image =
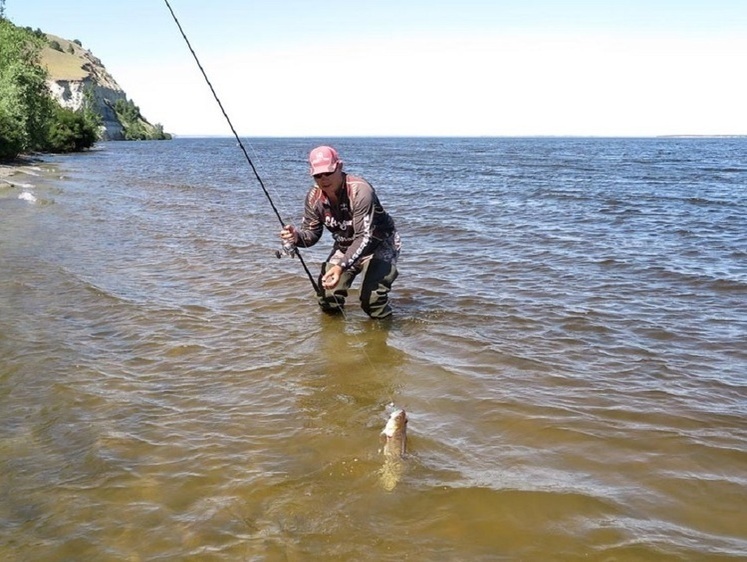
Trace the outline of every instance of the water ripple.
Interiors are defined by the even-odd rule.
[[[740,513],[747,459],[746,311],[744,164],[742,140],[686,139],[338,139],[348,167],[370,179],[395,217],[404,240],[391,323],[371,323],[358,306],[359,287],[353,287],[344,318],[319,315],[311,285],[296,260],[276,260],[278,223],[240,166],[245,166],[229,139],[178,139],[169,143],[111,143],[89,153],[58,159],[65,172],[34,176],[34,195],[55,205],[36,205],[3,196],[0,242],[0,525],[13,540],[0,547],[6,559],[357,559],[739,560],[747,549]],[[306,187],[305,155],[315,139],[252,139],[274,197],[296,222]],[[378,484],[380,435],[391,402],[408,410],[408,454],[400,485],[389,493]],[[326,248],[311,248],[303,253],[315,275]]]

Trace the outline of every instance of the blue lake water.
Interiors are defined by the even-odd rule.
[[[284,220],[298,222],[309,181],[305,156],[317,143],[337,146],[348,171],[368,178],[398,225],[403,244],[390,324],[370,321],[357,306],[355,289],[343,318],[328,318],[317,311],[312,287],[297,259],[277,259],[279,222],[234,139],[189,139],[166,142],[102,143],[92,153],[49,157],[0,185],[0,554],[4,560],[576,560],[741,560],[747,557],[747,377],[747,139],[417,138],[245,139],[252,160]],[[392,402],[409,411],[409,452],[400,482],[390,492],[382,487],[379,435]],[[331,245],[328,233],[318,246],[301,252],[314,273]]]

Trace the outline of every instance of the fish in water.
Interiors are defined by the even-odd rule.
[[[381,482],[384,488],[389,491],[393,490],[396,486],[401,478],[403,471],[403,458],[406,452],[406,439],[407,413],[402,409],[395,409],[391,413],[387,422],[381,433],[381,437],[383,444],[382,450],[384,457],[384,464],[380,472]]]

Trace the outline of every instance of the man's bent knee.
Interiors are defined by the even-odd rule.
[[[398,272],[395,265],[377,260],[370,264],[368,273],[366,277],[361,295],[361,307],[368,316],[379,319],[388,317],[393,313],[390,304],[388,294],[394,281],[398,277]]]

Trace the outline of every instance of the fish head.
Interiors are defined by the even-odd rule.
[[[398,434],[402,433],[406,430],[407,418],[406,412],[402,409],[397,409],[391,413],[384,429],[382,433],[387,437],[393,437]]]

